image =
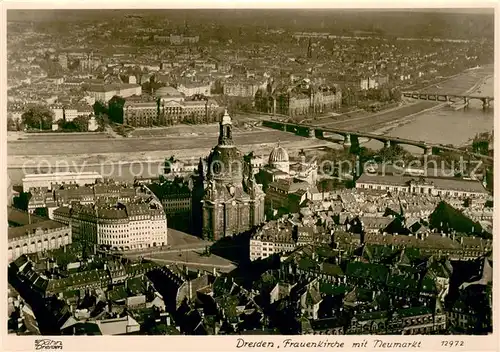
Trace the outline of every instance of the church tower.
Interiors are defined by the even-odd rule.
[[[202,234],[205,239],[216,241],[222,237],[234,235],[248,230],[263,221],[263,217],[259,215],[264,203],[264,194],[255,180],[245,176],[248,166],[242,154],[234,144],[232,137],[232,121],[226,109],[220,123],[219,130],[218,144],[212,150],[207,160],[205,187],[202,202]]]

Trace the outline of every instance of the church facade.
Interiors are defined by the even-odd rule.
[[[255,180],[254,173],[252,169],[251,156],[244,156],[234,144],[232,136],[232,119],[226,111],[220,123],[220,127],[218,144],[213,148],[206,161],[205,171],[207,176],[199,175],[203,180],[204,190],[202,200],[202,235],[204,239],[216,241],[226,236],[232,236],[246,231],[264,222],[264,205],[265,195],[260,184]]]

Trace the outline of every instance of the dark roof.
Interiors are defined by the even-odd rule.
[[[343,295],[348,291],[348,287],[344,285],[336,285],[326,282],[321,282],[319,288],[320,292],[324,294],[331,295]]]
[[[45,230],[59,229],[67,227],[67,225],[55,221],[49,220],[39,222],[19,227],[10,227],[8,230],[8,236],[9,240],[25,236],[29,234],[34,234],[38,228]]]
[[[387,311],[374,311],[376,312],[371,312],[363,313],[355,315],[355,318],[359,321],[365,321],[372,320],[383,319],[388,318],[389,315]]]
[[[46,221],[47,220],[43,218],[35,215],[30,215],[26,212],[15,208],[9,207],[7,207],[8,213],[8,223],[17,226],[22,226],[30,224],[30,221],[32,224],[39,222]]]
[[[358,262],[351,262],[347,264],[346,273],[347,276],[355,277],[361,279],[366,279],[375,281],[381,283],[385,283],[388,275],[389,274],[389,270],[386,266],[377,264]]]
[[[432,310],[428,307],[412,307],[410,308],[409,308],[397,310],[397,314],[401,317],[406,317],[419,316],[423,315],[432,314]]]
[[[333,276],[344,276],[344,272],[343,271],[338,265],[325,262],[320,265],[322,273],[324,273]]]
[[[430,227],[448,232],[453,230],[460,233],[480,234],[483,230],[481,225],[477,222],[475,222],[466,216],[464,214],[447,203],[443,201],[438,204],[438,205],[434,211],[429,217]]]
[[[28,261],[28,257],[24,254],[14,260],[11,264],[12,265],[16,267],[18,271],[24,264],[26,264]]]
[[[418,291],[418,281],[411,277],[404,275],[394,275],[389,277],[387,283],[388,287],[394,288],[407,291],[414,291],[414,292]]]
[[[343,327],[344,323],[342,320],[337,318],[338,317],[332,317],[334,318],[329,318],[313,320],[310,321],[312,329],[317,331],[318,330],[323,330],[337,328]]]
[[[149,184],[148,187],[160,200],[162,200],[171,196],[176,196],[185,194],[190,195],[192,191],[189,189],[188,182],[173,180],[175,181],[167,181],[161,184],[155,183]]]

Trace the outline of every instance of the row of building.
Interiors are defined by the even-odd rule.
[[[208,99],[206,95],[196,94],[187,99],[184,94],[172,87],[161,87],[154,94],[154,100],[147,102],[142,102],[126,101],[123,107],[123,123],[130,126],[139,127],[158,125],[172,125],[180,123],[211,123],[217,121],[221,112],[219,105],[214,99]]]
[[[75,237],[84,242],[122,251],[146,248],[167,245],[167,222],[165,213],[161,205],[155,202],[133,203],[124,204],[120,203],[113,206],[86,205],[76,204],[71,207],[61,207],[53,211],[54,220],[71,226]]]
[[[400,193],[407,193],[425,195],[430,195],[439,197],[462,198],[460,199],[471,198],[486,198],[490,195],[482,183],[477,180],[467,180],[459,178],[400,175],[384,174],[385,175],[364,173],[356,180],[356,188],[360,190],[376,190]]]
[[[25,213],[13,208],[9,213],[9,258],[14,259],[23,254],[51,250],[70,244],[75,239],[90,246],[95,245],[117,250],[128,250],[167,245],[167,215],[161,203],[151,192],[146,192],[132,185],[106,182],[102,182],[102,177],[94,173],[59,173],[55,174],[47,174],[27,175],[22,181],[27,201]],[[37,214],[43,214],[43,219]]]
[[[322,113],[340,108],[342,100],[342,94],[341,89],[337,86],[331,86],[323,85],[315,86],[307,79],[299,82],[293,83],[286,82],[282,84],[270,83],[265,87],[258,90],[255,95],[255,107],[257,111],[268,113],[292,116]]]

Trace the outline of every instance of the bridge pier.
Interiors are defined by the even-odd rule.
[[[309,138],[316,138],[315,129],[310,128],[309,131]]]
[[[346,134],[345,136],[344,134],[344,140],[343,145],[346,146],[351,146],[351,136],[350,134]]]
[[[391,141],[389,140],[385,140],[384,143],[384,148],[390,148],[391,144]]]
[[[465,97],[464,96],[464,101],[465,107],[468,107],[469,105],[469,98]]]
[[[483,103],[483,109],[491,107],[490,106],[490,100],[487,98],[482,98],[481,100]]]
[[[424,155],[431,156],[432,154],[432,147],[426,146],[424,148]]]

